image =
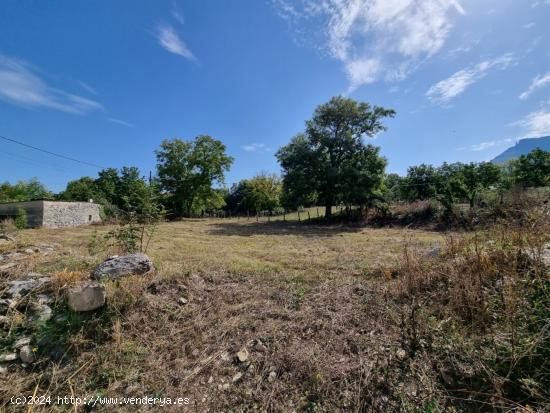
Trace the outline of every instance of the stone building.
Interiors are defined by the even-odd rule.
[[[100,215],[101,205],[89,202],[64,202],[40,200],[35,201],[4,203],[0,203],[0,219],[11,218],[16,216],[18,209],[24,209],[27,214],[27,223],[29,227],[45,227],[49,228],[72,227],[101,222],[101,217]]]

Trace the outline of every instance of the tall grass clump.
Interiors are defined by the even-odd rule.
[[[405,247],[404,258],[394,273],[398,275],[390,281],[392,296],[401,314],[404,343],[412,357],[419,352],[428,353],[433,369],[448,397],[447,402],[461,410],[492,411],[541,411],[550,408],[550,284],[549,267],[550,215],[547,205],[532,206],[521,203],[523,209],[517,208],[505,212],[507,221],[498,221],[492,229],[467,235],[449,236],[444,249],[435,257],[428,257]]]

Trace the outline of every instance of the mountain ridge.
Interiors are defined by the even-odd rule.
[[[532,151],[537,148],[550,152],[550,136],[542,136],[544,137],[532,138],[527,138],[519,140],[514,146],[510,147],[494,158],[491,162],[496,163],[503,163],[516,158],[520,157],[522,155],[526,155]]]

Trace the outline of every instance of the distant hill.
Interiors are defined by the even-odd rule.
[[[516,145],[507,149],[502,153],[496,157],[491,161],[494,163],[502,163],[518,157],[522,155],[526,155],[532,151],[537,148],[550,152],[550,136],[544,136],[546,137],[534,138],[529,138],[520,140]]]

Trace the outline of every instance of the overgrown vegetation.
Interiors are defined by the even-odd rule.
[[[453,209],[458,203],[467,202],[471,208],[486,206],[487,196],[496,195],[502,198],[506,194],[519,188],[523,189],[550,186],[550,153],[536,149],[530,153],[510,162],[505,165],[500,165],[487,162],[463,164],[465,163],[444,164],[437,168],[426,164],[410,167],[405,178],[394,174],[387,177],[386,181],[388,188],[387,200],[395,202],[410,202],[434,199],[440,202],[448,215],[452,215]]]
[[[25,181],[20,181],[13,185],[12,185],[7,182],[0,184],[0,202],[16,202],[29,201],[39,199],[53,199],[54,195],[46,189],[46,187],[35,178]]]
[[[442,386],[449,392],[446,403],[466,411],[496,409],[500,411],[512,411],[519,409],[542,411],[550,407],[550,298],[550,288],[548,243],[550,239],[550,220],[547,207],[522,199],[521,209],[512,211],[515,219],[500,220],[490,231],[459,236],[448,236],[445,248],[430,258],[413,249],[406,248],[401,264],[386,273],[391,275],[389,293],[397,309],[401,313],[403,340],[408,356],[413,359],[421,352],[429,357]]]
[[[156,182],[148,182],[141,176],[138,167],[123,167],[120,171],[114,168],[105,169],[99,172],[97,180],[90,177],[83,177],[77,180],[69,182],[66,189],[57,197],[61,200],[87,202],[92,200],[103,205],[107,219],[124,219],[124,215],[129,212],[146,215],[150,213],[152,204],[158,203],[160,199],[160,193]]]
[[[14,224],[16,228],[20,230],[23,229],[27,228],[28,224],[27,214],[26,210],[22,208],[18,208],[15,215]]]

